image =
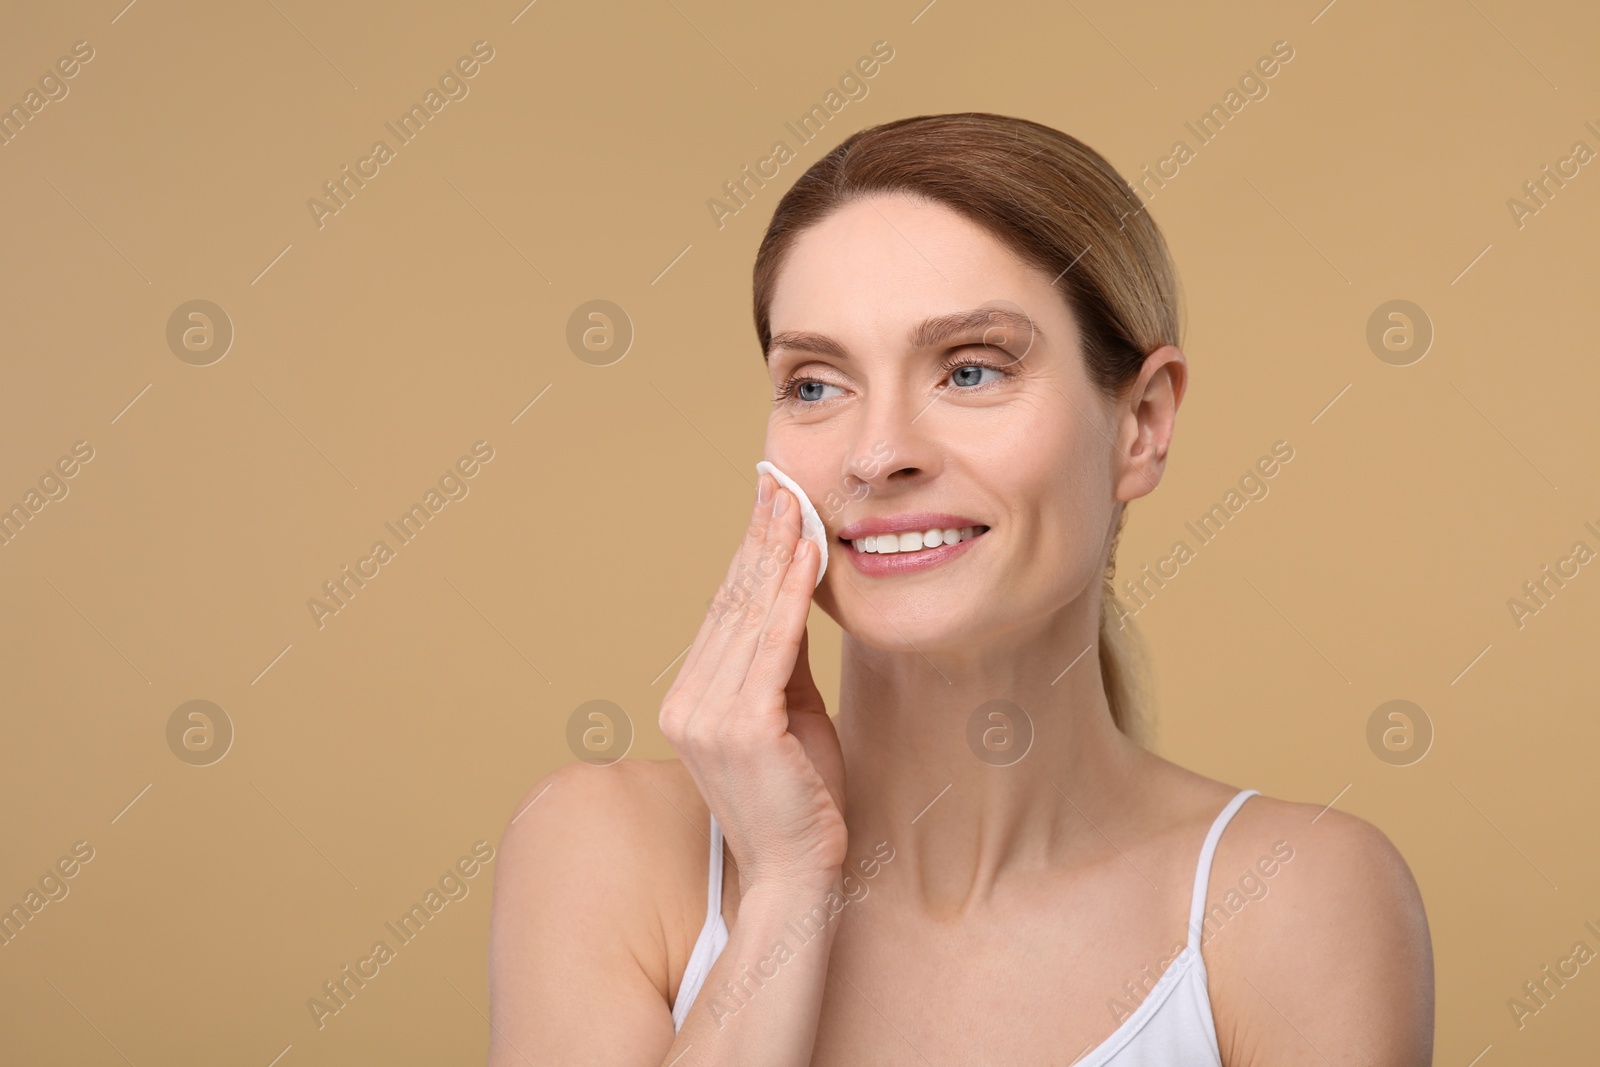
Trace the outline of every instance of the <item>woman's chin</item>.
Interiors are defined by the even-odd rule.
[[[955,650],[971,651],[975,643],[985,639],[975,627],[972,612],[958,609],[931,614],[920,611],[898,611],[884,605],[880,614],[870,606],[862,606],[855,619],[846,619],[841,628],[858,644],[880,652],[920,654],[926,656]]]

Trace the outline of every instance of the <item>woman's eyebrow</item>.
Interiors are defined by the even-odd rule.
[[[989,306],[929,317],[908,331],[907,342],[914,350],[937,346],[954,337],[965,335],[978,330],[1001,329],[1014,331],[1035,340],[1043,339],[1044,335],[1032,318],[1021,312],[999,307]],[[780,347],[812,352],[846,361],[850,359],[849,353],[841,343],[825,335],[812,332],[797,331],[777,334],[772,337],[764,357],[767,362]]]

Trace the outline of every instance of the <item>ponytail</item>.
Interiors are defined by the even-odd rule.
[[[1152,724],[1149,713],[1148,656],[1144,641],[1134,625],[1132,615],[1121,609],[1113,587],[1117,546],[1127,513],[1127,504],[1123,504],[1107,559],[1102,592],[1098,641],[1101,676],[1114,726],[1141,746],[1148,747]]]

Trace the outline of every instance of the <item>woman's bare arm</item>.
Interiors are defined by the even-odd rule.
[[[826,903],[831,891],[843,895],[838,880],[833,885],[783,886],[760,882],[741,895],[737,917],[725,946],[711,970],[669,1052],[666,1063],[728,1067],[805,1067],[811,1060],[832,944],[838,924]]]
[[[490,1042],[489,1067],[542,1067],[555,1063],[599,1067],[656,1067],[673,1037],[671,1014],[659,982],[665,967],[659,904],[649,889],[660,881],[657,836],[648,787],[625,761],[603,769],[573,763],[548,774],[523,799],[500,841],[496,865],[489,946]]]
[[[661,818],[682,819],[634,766],[625,761],[604,769],[571,764],[545,776],[518,805],[519,812],[502,837],[497,856],[490,944],[490,1067],[524,1067],[554,1063],[614,1067],[718,1065],[802,1065],[809,1062],[836,920],[827,907],[828,893],[840,885],[760,883],[743,892],[729,936],[678,1035],[673,1032],[661,921],[663,868]]]

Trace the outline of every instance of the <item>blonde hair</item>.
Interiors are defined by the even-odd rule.
[[[1121,398],[1137,378],[1146,356],[1164,345],[1181,343],[1177,280],[1164,240],[1134,190],[1103,157],[1072,136],[1033,121],[994,114],[967,112],[900,119],[856,132],[811,166],[781,198],[760,245],[753,270],[754,318],[763,353],[771,346],[769,311],[776,278],[796,236],[851,200],[875,193],[895,193],[945,204],[985,228],[1020,257],[1058,281],[1079,327],[1086,369],[1093,383],[1109,398]],[[1099,665],[1114,724],[1141,745],[1148,740],[1144,646],[1127,617],[1115,617],[1115,552],[1128,508],[1120,508],[1105,570],[1099,629]]]

